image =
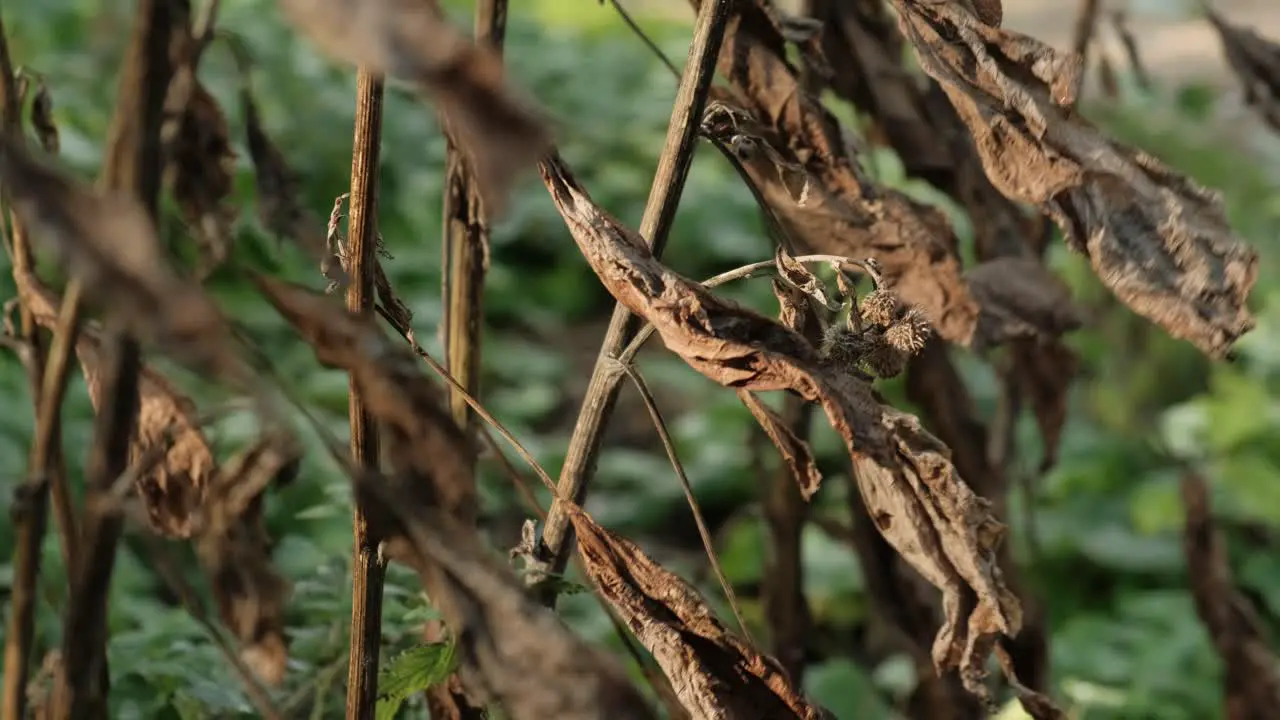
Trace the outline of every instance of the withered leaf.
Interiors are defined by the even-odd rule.
[[[499,215],[516,173],[530,166],[551,148],[551,136],[537,110],[508,84],[500,57],[491,46],[476,44],[448,22],[433,1],[421,0],[279,0],[285,18],[322,50],[338,60],[387,76],[411,81],[429,92],[459,148],[468,159],[489,216]]]
[[[1242,87],[1245,103],[1254,109],[1271,128],[1280,133],[1280,45],[1264,37],[1251,29],[1228,22],[1218,13],[1206,7],[1206,16],[1219,34],[1225,56]]]
[[[734,111],[754,118],[760,126],[761,142],[800,168],[808,189],[804,203],[798,203],[769,153],[756,153],[742,164],[788,236],[803,250],[852,257],[875,257],[904,299],[924,310],[944,338],[963,345],[970,343],[978,317],[978,307],[962,281],[955,252],[956,240],[945,217],[937,210],[914,201],[898,191],[875,184],[863,172],[840,124],[802,84],[797,70],[787,61],[784,40],[770,17],[772,5],[766,0],[736,3],[718,63],[720,74],[729,80],[734,90],[713,89],[713,98]],[[691,0],[696,8],[706,0]]]
[[[254,169],[259,217],[264,226],[278,238],[287,238],[319,265],[326,278],[335,283],[345,283],[346,279],[336,248],[327,242],[318,220],[301,202],[300,179],[279,149],[264,130],[255,100],[247,87],[241,93],[242,110],[246,132],[246,140]]]
[[[794,286],[773,278],[771,282],[772,291],[779,303],[779,321],[785,326],[800,334],[804,333],[806,318],[809,313],[807,306],[808,298],[804,293]]]
[[[778,278],[801,292],[823,307],[834,312],[839,309],[839,305],[831,301],[827,296],[827,291],[824,285],[805,265],[789,255],[780,245],[775,251],[775,266]]]
[[[1039,467],[1042,474],[1056,464],[1063,430],[1065,425],[1070,386],[1078,371],[1079,359],[1076,353],[1064,343],[1027,339],[1014,341],[1011,345],[1013,372],[1013,380],[1017,385],[1021,397],[1029,399],[1043,441],[1043,454]]]
[[[241,659],[268,685],[279,685],[283,680],[288,659],[283,615],[290,588],[271,562],[270,540],[262,517],[263,492],[271,482],[288,479],[297,471],[298,450],[288,436],[276,433],[269,434],[226,463],[211,484],[201,517],[200,530],[195,542],[198,557],[209,578],[221,619],[241,644]]]
[[[944,593],[945,623],[935,643],[933,657],[940,671],[957,667],[970,690],[982,693],[982,665],[997,634],[1016,635],[1021,625],[1020,605],[1003,584],[994,553],[1005,529],[991,514],[989,502],[975,495],[950,462],[949,450],[921,427],[917,418],[886,406],[866,382],[821,364],[811,343],[771,320],[713,295],[706,289],[660,265],[636,239],[636,234],[595,206],[559,159],[554,157],[541,163],[543,178],[583,255],[606,287],[620,303],[653,325],[667,347],[700,373],[725,386],[752,391],[789,390],[822,406],[831,424],[846,442],[869,513],[884,537],[923,576]]]
[[[603,598],[609,603],[661,667],[685,709],[694,720],[741,718],[835,718],[828,711],[809,702],[790,682],[777,660],[762,654],[731,632],[716,618],[698,592],[679,577],[660,566],[628,540],[599,526],[580,507],[569,505],[569,517],[577,534],[579,551],[587,574]]]
[[[1274,716],[1275,708],[1280,707],[1280,664],[1267,639],[1266,632],[1251,604],[1235,589],[1223,540],[1213,524],[1208,486],[1204,477],[1189,470],[1182,479],[1181,490],[1186,513],[1184,547],[1192,593],[1198,613],[1223,664],[1224,692],[1224,717],[1228,720],[1261,720]]]
[[[153,222],[139,202],[120,193],[100,193],[36,158],[8,136],[0,141],[0,181],[8,188],[15,213],[33,238],[55,249],[72,275],[83,280],[86,296],[101,303],[139,337],[156,341],[176,358],[215,377],[242,377],[245,369],[234,349],[229,325],[212,299],[197,285],[182,280],[168,264]]]
[[[995,186],[1009,198],[1036,204],[1065,231],[1070,245],[1088,256],[1099,278],[1127,305],[1178,338],[1188,340],[1213,358],[1226,357],[1233,342],[1255,324],[1245,302],[1257,276],[1257,254],[1230,231],[1219,196],[1169,169],[1150,156],[1111,140],[1072,111],[1080,68],[1079,57],[1058,52],[1031,37],[986,26],[959,4],[893,0],[903,34],[910,40],[925,71],[939,82],[974,138],[986,172]]]
[[[291,283],[255,274],[254,283],[283,316],[311,344],[320,363],[349,372],[369,414],[379,420],[390,439],[386,444],[388,458],[396,471],[441,479],[424,486],[436,494],[431,503],[464,520],[475,517],[475,486],[470,480],[469,461],[463,459],[468,442],[442,409],[440,389],[420,371],[420,362],[402,342],[391,342],[371,318],[349,313],[332,298]],[[469,482],[444,482],[463,479]]]
[[[1081,312],[1072,300],[1070,290],[1063,281],[1050,271],[1037,258],[1010,256],[997,258],[981,263],[965,272],[964,279],[982,308],[974,343],[976,348],[981,349],[1019,338],[1054,338],[1080,327],[1083,323]]]
[[[137,478],[136,488],[145,507],[149,525],[156,533],[173,538],[188,538],[195,532],[208,487],[217,470],[212,451],[196,420],[195,404],[152,367],[143,364],[139,379],[139,412],[130,443],[130,463],[133,467],[162,450],[162,456]],[[102,333],[95,322],[83,321],[77,338],[76,353],[85,377],[94,411],[100,411],[103,399],[104,351]],[[15,273],[20,296],[39,324],[51,330],[56,327],[61,299],[32,275]]]
[[[752,393],[745,390],[739,390],[738,395],[777,448],[796,482],[804,499],[809,501],[820,486],[822,478],[807,442],[796,436],[783,418],[762,402]]]
[[[60,150],[60,138],[57,126],[53,119],[53,102],[51,93],[46,83],[42,80],[37,83],[37,91],[32,100],[30,112],[30,122],[42,147],[48,154],[57,154]]]
[[[187,101],[180,112],[176,136],[169,150],[166,172],[175,199],[187,223],[194,231],[202,253],[201,274],[206,275],[227,259],[232,238],[232,224],[239,210],[226,202],[233,192],[235,153],[231,148],[226,118],[215,98],[195,78],[190,78],[192,85]]]

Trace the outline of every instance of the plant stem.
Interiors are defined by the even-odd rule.
[[[374,299],[377,237],[376,221],[378,166],[380,147],[384,88],[382,79],[362,69],[358,73],[356,114],[353,144],[348,235],[349,283],[346,300],[348,311],[365,314],[371,312]],[[378,550],[382,531],[368,516],[361,500],[357,496],[353,514],[353,577],[348,676],[347,717],[361,719],[375,717],[380,643],[381,612],[385,567]],[[350,384],[349,414],[352,461],[359,468],[377,468],[379,455],[378,433],[374,419],[369,415],[353,378]]]
[[[62,642],[63,665],[54,684],[52,718],[107,717],[108,674],[106,657],[108,596],[123,520],[118,512],[109,511],[113,484],[128,469],[130,445],[139,405],[140,350],[136,341],[122,333],[111,333],[105,343],[109,359],[103,382],[103,399],[95,420],[94,438],[86,471],[87,490],[82,545],[87,556],[76,560]],[[161,132],[164,102],[173,72],[169,51],[173,34],[186,16],[167,0],[139,0],[133,35],[120,78],[118,95],[98,187],[132,195],[154,220],[157,216],[162,173]],[[74,280],[63,301],[62,320],[73,324],[79,303],[79,283]],[[51,362],[66,364],[75,343],[74,334],[66,331]]]
[[[666,138],[639,231],[655,256],[660,256],[665,246],[691,162],[700,124],[731,9],[734,0],[717,0],[703,5],[696,22],[688,59],[677,93]],[[639,329],[639,321],[619,303],[614,310],[567,451],[560,477],[558,495],[580,505],[584,502],[588,480],[594,469],[606,423],[614,407],[624,372],[614,360]],[[562,573],[573,545],[573,532],[562,502],[557,500],[552,506],[542,534],[547,570],[557,574]],[[555,598],[552,590],[543,599],[546,604],[554,606]]]

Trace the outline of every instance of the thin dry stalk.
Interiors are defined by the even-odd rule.
[[[1075,24],[1072,47],[1073,51],[1080,56],[1080,63],[1082,68],[1088,68],[1088,51],[1096,31],[1099,10],[1101,5],[1101,0],[1082,0]],[[1077,81],[1076,94],[1080,93],[1080,85],[1083,84],[1084,73],[1081,73]]]
[[[464,157],[452,139],[446,122],[447,153],[443,217],[444,221],[443,245],[444,295],[445,308],[443,333],[447,366],[472,394],[477,394],[481,362],[480,344],[483,315],[483,281],[488,268],[490,231],[486,212]],[[478,44],[487,44],[500,55],[506,30],[507,0],[479,0],[476,4],[475,37]],[[451,413],[461,428],[468,429],[472,421],[465,400],[452,388],[448,394]]]
[[[755,645],[739,607],[734,591],[721,566],[714,548],[714,541],[704,519],[665,422],[647,383],[634,366],[626,363],[622,369],[632,381],[644,403],[679,481],[690,508],[708,560],[741,631],[748,644]]]
[[[62,655],[64,662],[56,679],[52,701],[54,717],[105,717],[108,682],[105,651],[108,592],[122,521],[118,514],[95,512],[95,503],[108,499],[111,487],[128,466],[130,443],[139,403],[140,349],[135,341],[121,334],[108,343],[110,357],[87,470],[88,489],[83,539],[87,557],[78,562],[64,628]],[[100,185],[108,189],[132,194],[155,219],[162,172],[160,136],[165,98],[172,72],[169,50],[176,8],[163,0],[140,0],[132,40],[124,65]],[[64,303],[76,300],[78,282],[68,289]],[[68,337],[63,354],[70,353],[75,343]],[[76,311],[64,307],[63,318]]]
[[[375,294],[377,177],[380,148],[384,87],[381,79],[362,69],[358,74],[356,116],[353,142],[348,247],[350,285],[347,290],[347,309],[365,315],[371,312]],[[383,530],[367,514],[363,503],[357,498],[353,514],[353,576],[347,700],[347,718],[373,718],[376,709],[382,602],[385,566],[378,550]],[[367,411],[356,382],[353,377],[350,384],[349,414],[352,460],[358,468],[378,469],[379,439],[375,420]]]
[[[697,19],[687,62],[676,97],[665,144],[640,226],[640,234],[656,257],[660,255],[666,243],[691,162],[698,131],[733,2],[729,0],[719,0],[704,5]],[[612,412],[624,373],[612,360],[635,336],[640,324],[620,303],[615,308],[567,450],[557,494],[578,504],[584,502],[586,485],[598,455],[606,421]],[[554,502],[543,532],[543,559],[551,573],[562,573],[572,548],[572,528],[564,503]],[[552,595],[545,598],[549,605],[555,603]]]
[[[3,718],[22,718],[25,712],[26,692],[35,617],[36,591],[41,561],[40,548],[47,524],[48,485],[43,474],[32,473],[14,521],[17,528],[17,537],[14,550],[11,606],[4,651]],[[0,19],[0,100],[3,104],[2,113],[3,133],[19,139],[22,134],[19,98],[3,25]],[[20,307],[20,341],[30,347],[33,391],[36,400],[37,420],[43,416],[39,411],[39,396],[44,358],[43,343],[32,313],[25,304]],[[10,248],[15,273],[29,271],[32,265],[31,250],[22,226],[13,217]],[[6,193],[3,203],[8,205]]]

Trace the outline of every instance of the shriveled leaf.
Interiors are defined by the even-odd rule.
[[[322,273],[331,283],[345,284],[347,280],[338,255],[338,249],[328,242],[317,219],[301,202],[300,180],[280,150],[265,132],[252,94],[247,87],[240,94],[246,132],[246,140],[254,169],[259,217],[265,228],[280,238],[285,238],[291,241],[320,266]]]
[[[375,72],[415,83],[430,94],[460,150],[467,156],[489,215],[499,214],[516,173],[529,167],[551,148],[551,137],[533,103],[518,95],[506,80],[500,57],[492,47],[476,44],[446,21],[436,4],[425,0],[278,0],[286,19],[323,51],[337,59]]]
[[[216,100],[198,81],[192,78],[193,87],[178,121],[177,133],[170,150],[166,172],[175,199],[189,227],[193,230],[201,250],[201,274],[205,275],[228,258],[232,237],[232,224],[239,210],[227,202],[234,189],[234,167],[236,155],[231,146],[226,118]]]
[[[160,455],[137,479],[136,489],[144,504],[149,524],[155,532],[168,537],[187,538],[195,531],[208,484],[217,471],[211,448],[196,422],[194,404],[159,373],[144,364],[139,377],[139,412],[130,443],[130,464],[136,466],[145,459]],[[95,322],[83,320],[75,348],[94,409],[100,412],[103,401],[104,350],[102,332]],[[32,275],[15,273],[21,298],[39,324],[51,330],[56,327],[61,299]]]
[[[1003,646],[997,646],[996,655],[1003,673],[1024,711],[1034,720],[1066,720],[1068,716],[1047,696],[1025,686],[1017,676],[1012,658]]]
[[[1204,478],[1192,470],[1183,476],[1181,487],[1186,513],[1184,547],[1192,593],[1198,613],[1223,664],[1224,692],[1224,719],[1229,720],[1261,720],[1274,716],[1276,707],[1280,707],[1280,662],[1269,644],[1266,631],[1253,606],[1234,586],[1224,541],[1213,525],[1208,487]]]
[[[1038,260],[1028,257],[1007,256],[993,259],[975,266],[964,274],[965,281],[982,308],[974,344],[978,349],[1000,344],[1019,338],[1055,338],[1084,324],[1081,312],[1074,304],[1069,289],[1063,281],[1051,272]]]
[[[803,497],[808,501],[820,486],[822,478],[808,444],[794,434],[784,419],[763,403],[753,394],[744,390],[739,390],[738,395],[777,448],[798,486]]]
[[[465,457],[474,453],[465,437],[452,422],[441,404],[442,395],[438,387],[420,371],[421,363],[402,342],[393,342],[384,335],[372,319],[350,314],[334,299],[293,284],[258,275],[253,278],[258,287],[282,315],[311,344],[321,364],[350,372],[370,415],[378,419],[389,437],[385,448],[392,466],[399,472],[441,478],[429,486],[437,493],[432,502],[463,519],[472,518],[475,511],[475,487]]]
[[[834,718],[829,712],[809,702],[789,681],[777,660],[762,654],[727,629],[714,615],[698,592],[676,575],[662,568],[630,541],[597,525],[580,507],[570,505],[569,516],[578,537],[578,547],[587,574],[599,592],[651,654],[671,682],[678,699],[694,720],[721,718]]]
[[[1257,254],[1231,232],[1219,196],[1169,169],[1150,156],[1109,139],[1072,111],[1080,68],[1079,57],[1058,52],[1033,38],[985,25],[959,4],[893,0],[904,36],[910,40],[925,71],[939,82],[974,137],[988,177],[1006,196],[1037,205],[1063,229],[1071,246],[1087,255],[1100,279],[1127,305],[1178,338],[1188,340],[1213,358],[1226,357],[1233,342],[1255,324],[1245,302],[1257,276]]]
[[[1039,468],[1044,473],[1056,464],[1063,430],[1066,421],[1068,397],[1071,383],[1078,373],[1079,359],[1075,351],[1060,341],[1018,340],[1011,344],[1013,380],[1017,385],[1020,395],[1029,401],[1042,438],[1043,454]]]
[[[802,250],[851,257],[875,257],[904,299],[924,310],[943,338],[966,346],[971,339],[978,319],[978,307],[962,280],[955,252],[956,240],[946,219],[939,211],[914,201],[897,190],[875,184],[861,169],[849,138],[834,117],[805,88],[796,69],[787,60],[784,41],[770,15],[773,11],[770,0],[746,0],[735,5],[718,64],[720,73],[733,85],[731,92],[713,88],[713,97],[724,107],[755,120],[761,144],[770,151],[751,153],[742,158],[744,167],[787,234]],[[805,178],[805,202],[799,203],[773,156],[781,156]],[[706,0],[691,0],[696,8]],[[725,133],[738,132],[726,126]]]
[[[1280,43],[1268,39],[1251,29],[1229,22],[1218,13],[1206,7],[1206,15],[1219,35],[1224,53],[1242,88],[1246,104],[1254,109],[1271,128],[1280,133]]]
[[[56,154],[60,151],[60,138],[58,129],[53,117],[53,102],[51,93],[46,83],[42,80],[37,83],[37,89],[32,101],[30,112],[30,123],[43,149],[51,155]]]
[[[218,307],[199,287],[180,278],[168,264],[156,230],[144,207],[122,193],[98,192],[34,156],[8,136],[0,141],[0,179],[9,191],[15,213],[35,240],[54,248],[72,275],[83,280],[86,295],[99,303],[139,337],[155,341],[178,359],[216,377],[243,377],[244,367],[234,349],[230,328]]]
[[[557,157],[542,163],[543,178],[582,253],[616,300],[655,326],[665,345],[703,375],[723,385],[751,391],[789,390],[822,406],[830,422],[846,443],[870,515],[885,538],[918,572],[944,593],[945,623],[935,643],[933,657],[939,670],[958,668],[971,691],[982,692],[983,665],[996,634],[1015,635],[1021,626],[1021,606],[1003,585],[994,554],[1005,528],[991,514],[988,502],[974,494],[949,461],[949,450],[921,427],[916,418],[886,406],[866,382],[820,362],[815,349],[800,336],[765,317],[718,298],[703,287],[663,267],[637,240],[636,234],[596,207]]]
[[[456,666],[455,644],[450,641],[425,644],[410,649],[397,656],[380,672],[376,710],[376,720],[394,720],[401,705],[411,696],[447,679]]]
[[[773,277],[771,282],[772,290],[779,303],[779,321],[785,326],[798,333],[804,333],[809,310],[807,306],[808,299],[806,295],[798,289]]]
[[[833,311],[839,310],[839,305],[831,301],[827,296],[827,291],[824,285],[804,264],[797,261],[780,246],[775,250],[775,265],[779,279],[802,293],[824,308]]]
[[[288,658],[283,613],[290,589],[288,584],[271,562],[270,540],[262,517],[263,492],[270,483],[288,480],[297,472],[298,453],[295,445],[285,436],[270,434],[223,465],[210,487],[195,545],[201,564],[209,578],[221,619],[241,644],[241,657],[262,681],[275,686],[283,680]]]

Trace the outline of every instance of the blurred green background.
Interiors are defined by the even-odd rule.
[[[1050,258],[1087,310],[1089,325],[1070,339],[1083,358],[1058,466],[1010,502],[1014,545],[1030,588],[1048,605],[1055,691],[1076,717],[1198,719],[1221,714],[1220,667],[1192,605],[1181,552],[1178,474],[1157,447],[1198,461],[1210,477],[1239,583],[1276,631],[1280,605],[1280,278],[1275,250],[1280,231],[1280,164],[1223,137],[1209,120],[1219,93],[1208,87],[1167,88],[1145,94],[1125,82],[1123,100],[1085,109],[1096,122],[1224,194],[1235,228],[1261,251],[1263,269],[1253,298],[1259,327],[1241,342],[1238,364],[1211,366],[1188,345],[1172,341],[1112,301],[1081,259],[1057,245]],[[511,213],[496,229],[486,293],[483,399],[555,475],[612,303],[583,262],[540,184],[528,178]],[[597,201],[628,224],[637,225],[664,134],[676,82],[608,8],[585,0],[513,1],[507,47],[514,74],[552,113],[565,156]],[[298,482],[272,495],[268,509],[277,562],[295,583],[289,614],[292,666],[281,701],[308,718],[341,717],[349,607],[349,494],[347,482],[320,452],[311,452]],[[204,718],[252,716],[236,680],[197,625],[167,595],[134,538],[118,560],[110,614],[114,718]],[[759,638],[764,635],[758,595],[765,551],[750,443],[753,421],[736,398],[654,347],[641,356],[700,500],[714,527],[722,560]],[[253,81],[267,129],[305,180],[306,201],[321,218],[348,185],[354,98],[354,74],[322,60],[284,28],[272,2],[225,0],[220,25],[242,36],[255,60]],[[42,73],[52,88],[65,161],[88,176],[98,165],[115,89],[113,72],[128,34],[130,3],[6,2],[4,17],[15,62]],[[393,260],[386,267],[428,349],[438,352],[442,147],[430,110],[397,89],[386,104],[379,220]],[[805,684],[816,699],[842,718],[889,718],[916,681],[904,657],[869,665],[857,645],[869,615],[852,549],[811,525],[805,534],[806,590],[822,638]],[[725,615],[676,481],[639,403],[625,390],[588,507],[601,522],[640,541],[657,559],[698,584]],[[750,194],[719,155],[703,145],[696,160],[665,259],[685,275],[701,277],[772,254]],[[318,368],[311,354],[247,288],[215,276],[216,293],[260,342],[280,373],[345,438],[346,376]],[[233,62],[217,44],[201,66],[201,76],[229,114],[238,151],[239,259],[318,286],[318,271],[265,235],[256,218]],[[0,359],[0,505],[23,475],[32,428],[30,396],[19,364],[7,353]],[[432,614],[413,577],[394,569],[387,589],[384,661],[417,644],[416,626]],[[507,479],[485,463],[481,486],[486,526],[500,545],[513,545],[523,514]],[[39,650],[56,643],[67,593],[56,542],[49,536],[41,585]],[[812,438],[827,477],[816,510],[845,521],[843,448],[824,426]],[[878,149],[867,162],[881,181],[947,207],[965,244],[970,230],[964,216],[931,188],[905,178],[894,154]],[[70,396],[65,438],[75,481],[90,439],[90,407],[78,377]],[[578,631],[604,646],[618,648],[608,622],[588,596],[576,594],[562,602],[563,614]],[[685,57],[690,28],[677,19],[638,14],[645,27],[677,63]],[[955,352],[984,417],[995,411],[997,379],[980,360]],[[212,437],[225,453],[257,432],[251,420],[232,417]],[[0,529],[0,600],[7,599],[14,532],[7,522]],[[767,283],[726,287],[725,294],[771,312]],[[1027,472],[1039,461],[1038,435],[1028,419],[1018,429]],[[196,398],[217,399],[217,392],[177,372]],[[178,250],[189,254],[176,219],[163,228]],[[400,716],[423,717],[426,711],[411,697]],[[885,393],[905,407],[900,386],[889,382]],[[459,22],[470,22],[466,3],[453,2]],[[833,111],[851,120],[851,109],[832,100]],[[6,272],[0,295],[14,294]],[[771,447],[760,454],[776,466]]]

